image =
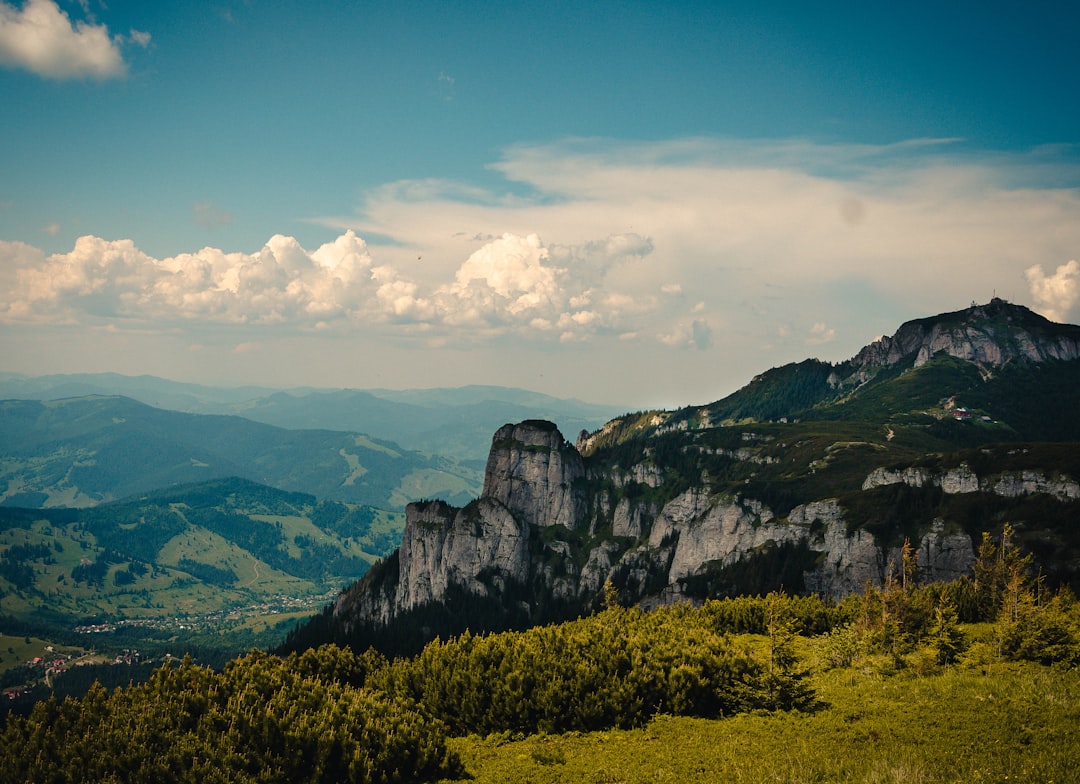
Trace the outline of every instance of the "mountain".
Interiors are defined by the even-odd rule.
[[[850,360],[834,365],[814,359],[769,370],[730,396],[706,407],[710,421],[732,424],[742,420],[765,421],[795,418],[900,421],[962,408],[1005,424],[998,437],[1028,440],[1080,440],[1080,419],[1074,416],[1076,361],[1080,356],[1080,326],[1056,324],[1027,309],[996,298],[985,305],[974,305],[964,310],[904,323],[892,337],[883,337],[866,346]],[[1041,400],[1042,406],[1025,405],[1026,400]]]
[[[155,407],[191,413],[227,413],[229,407],[272,394],[277,390],[256,386],[228,388],[178,382],[147,375],[130,376],[114,373],[87,373],[32,376],[10,373],[0,373],[0,399],[52,400],[91,396],[124,396]]]
[[[232,411],[247,418],[287,428],[341,429],[368,433],[374,437],[389,439],[409,449],[482,463],[492,431],[505,421],[536,418],[557,420],[574,429],[593,429],[622,411],[614,408],[508,388],[474,385],[453,389],[410,390],[404,391],[378,390],[366,391],[352,390],[293,392],[280,392],[232,407]]]
[[[32,377],[0,373],[0,398],[48,400],[90,396],[124,396],[155,407],[187,413],[210,414],[232,414],[279,427],[294,429],[320,429],[364,433],[374,438],[392,441],[405,449],[450,457],[462,461],[474,461],[481,468],[491,432],[505,421],[538,418],[555,420],[572,429],[594,429],[623,410],[617,407],[555,397],[513,388],[474,385],[465,387],[415,390],[331,390],[307,388],[276,390],[259,387],[219,388],[170,381],[150,376],[129,377],[117,374],[79,374]]]
[[[329,640],[395,652],[413,651],[433,636],[521,627],[573,617],[599,606],[609,581],[623,603],[646,606],[777,589],[838,597],[884,583],[900,562],[905,540],[917,549],[917,577],[923,581],[953,580],[969,573],[983,532],[998,533],[1008,521],[1022,546],[1034,554],[1048,583],[1080,585],[1080,411],[1074,394],[1080,379],[1080,327],[1054,324],[1021,307],[993,299],[989,304],[911,322],[837,365],[812,360],[767,371],[727,398],[708,405],[622,416],[570,443],[551,421],[523,421],[494,432],[480,497],[461,507],[437,500],[409,503],[401,547],[290,638],[289,646],[301,647]]]
[[[154,491],[88,508],[27,509],[0,506],[0,616],[63,630],[94,625],[166,641],[189,633],[227,632],[257,621],[261,626],[305,616],[334,592],[366,572],[370,563],[389,553],[400,542],[401,515],[354,504],[318,500],[312,495],[277,490],[242,479],[228,478]]]
[[[326,430],[290,430],[259,423],[238,416],[189,414],[158,409],[120,396],[44,400],[0,400],[0,497],[7,506],[88,506],[176,484],[237,476],[284,490],[309,493],[322,498],[397,510],[415,496],[438,496],[453,500],[468,500],[479,485],[479,471],[454,460],[407,451],[393,443],[354,433]]]

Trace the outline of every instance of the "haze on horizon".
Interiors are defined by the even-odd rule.
[[[545,4],[290,2],[141,3],[134,0],[0,0],[0,370],[29,374],[109,371],[226,386],[401,388],[492,384],[639,408],[712,402],[764,369],[813,356],[838,362],[906,321],[1002,296],[1058,321],[1080,321],[1080,11],[1053,2],[874,5],[839,1],[817,9],[776,2],[720,2]]]

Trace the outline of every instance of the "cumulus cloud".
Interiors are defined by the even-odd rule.
[[[82,21],[73,22],[53,0],[27,0],[21,9],[0,1],[0,64],[23,68],[45,77],[56,79],[85,78],[105,79],[125,76],[126,68],[120,49],[123,37],[112,38],[105,26]],[[132,30],[129,40],[145,48],[150,42],[150,34]]]
[[[819,345],[832,342],[836,339],[836,330],[827,326],[825,323],[817,322],[811,328],[808,336],[804,342],[808,345]]]
[[[1033,301],[1023,275],[1034,260],[1069,258],[1080,244],[1080,173],[1074,165],[1075,149],[1048,157],[1046,152],[984,155],[960,149],[956,140],[915,140],[889,145],[816,144],[799,141],[739,141],[705,138],[636,143],[602,139],[578,139],[509,148],[490,168],[515,185],[511,191],[435,180],[393,182],[368,193],[352,218],[322,218],[317,222],[395,241],[379,250],[381,258],[402,263],[422,252],[426,264],[447,260],[443,275],[452,275],[463,258],[505,235],[542,237],[545,254],[513,262],[518,273],[535,275],[529,297],[495,289],[490,276],[473,278],[471,294],[458,280],[457,297],[474,305],[471,315],[484,322],[501,309],[536,310],[542,300],[559,309],[546,290],[565,289],[592,304],[616,295],[625,308],[617,313],[597,307],[597,322],[616,332],[671,345],[690,344],[684,297],[709,303],[696,317],[714,324],[741,318],[739,328],[712,337],[728,348],[741,339],[799,358],[806,345],[834,344],[841,360],[865,344],[865,334],[894,328],[899,319],[952,310],[997,294],[1015,302]],[[819,331],[777,332],[776,324],[823,324]],[[538,314],[537,328],[555,328],[558,319]]]
[[[48,256],[14,243],[0,243],[0,259],[16,271],[15,284],[1,300],[0,309],[6,320],[33,321],[78,320],[85,314],[108,319],[129,319],[143,322],[197,320],[226,323],[310,323],[323,317],[341,317],[364,300],[374,287],[369,269],[371,262],[362,240],[348,233],[340,243],[309,254],[292,238],[275,236],[256,254],[228,253],[209,247],[197,252],[159,260],[142,253],[131,240],[110,241],[91,236],[80,237],[71,252]]]
[[[1080,264],[1074,259],[1066,263],[1058,266],[1053,275],[1047,276],[1040,265],[1033,265],[1025,270],[1025,274],[1036,309],[1053,321],[1067,321],[1080,298]]]
[[[663,333],[658,336],[660,343],[671,347],[705,349],[709,348],[713,342],[713,328],[706,319],[694,319],[678,322],[672,331]]]
[[[140,251],[131,240],[110,241],[91,236],[80,237],[71,252],[47,255],[27,245],[0,242],[0,265],[14,278],[0,297],[0,321],[36,323],[77,322],[88,316],[130,327],[184,323],[280,326],[287,329],[316,330],[373,327],[403,334],[421,334],[464,343],[509,334],[554,341],[579,341],[601,332],[624,331],[634,317],[655,308],[655,299],[631,297],[604,283],[605,272],[627,258],[649,252],[649,242],[640,236],[613,236],[575,246],[547,246],[538,235],[504,234],[485,243],[461,262],[448,280],[422,284],[388,264],[378,263],[363,240],[350,230],[311,252],[293,238],[276,234],[257,253],[229,253],[213,247],[158,260]]]

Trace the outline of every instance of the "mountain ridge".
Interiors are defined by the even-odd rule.
[[[1062,407],[1066,425],[1049,440],[1037,425],[1041,410],[1062,390],[1033,387],[1018,395],[1017,374],[1058,373],[1068,394],[1080,380],[1080,361],[1074,358],[1080,328],[1029,318],[1030,310],[996,300],[984,306],[905,323],[897,333],[895,360],[886,352],[861,352],[866,377],[844,389],[828,380],[837,367],[814,359],[768,371],[728,398],[704,406],[624,415],[580,436],[572,447],[552,422],[524,422],[499,428],[492,440],[482,496],[463,507],[419,501],[407,506],[402,547],[348,590],[288,643],[299,646],[329,639],[358,646],[383,645],[399,652],[425,642],[417,627],[432,635],[528,626],[589,612],[602,604],[605,584],[613,585],[622,603],[649,606],[775,588],[840,596],[884,583],[906,540],[918,550],[919,580],[953,580],[969,572],[979,536],[1010,522],[1053,582],[1080,583],[1080,533],[1070,521],[1080,515],[1080,452],[1074,438],[1080,413],[1075,405]],[[995,416],[962,405],[982,388]],[[996,352],[973,346],[999,339],[1005,347]],[[932,473],[915,466],[938,464]],[[1058,354],[1037,351],[1050,344]]]
[[[86,506],[175,484],[236,475],[285,490],[309,492],[321,498],[362,503],[386,509],[401,508],[411,493],[442,493],[451,498],[467,498],[479,485],[479,471],[452,460],[404,450],[394,443],[344,431],[283,429],[234,415],[199,415],[163,410],[121,396],[96,396],[47,401],[0,400],[0,477],[6,484],[0,496],[5,503],[26,506]]]
[[[286,429],[321,429],[358,432],[398,444],[404,449],[476,462],[481,469],[490,433],[505,421],[539,418],[556,419],[571,429],[592,428],[622,412],[622,408],[502,386],[470,385],[465,387],[400,390],[327,389],[308,387],[281,389],[253,386],[229,388],[172,381],[151,376],[125,376],[113,373],[60,375],[32,377],[0,372],[0,399],[55,399],[95,395],[128,397],[157,408],[193,414],[236,415]]]

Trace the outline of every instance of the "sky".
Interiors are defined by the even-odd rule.
[[[703,404],[722,398],[770,367],[814,357],[839,363],[903,322],[1002,297],[1062,322],[1080,322],[1080,9],[1075,3],[914,2],[387,2],[0,0],[0,371],[32,375],[107,371],[226,386],[416,388],[495,384],[638,409]]]

